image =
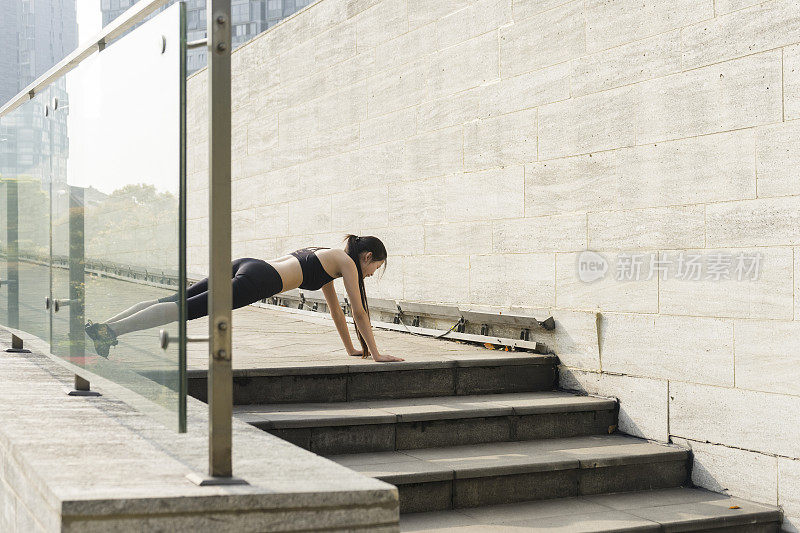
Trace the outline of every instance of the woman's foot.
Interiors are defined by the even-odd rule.
[[[85,326],[85,330],[88,336],[93,340],[96,353],[103,357],[108,358],[110,346],[117,345],[118,343],[117,337],[113,330],[106,323],[93,323],[90,319]]]

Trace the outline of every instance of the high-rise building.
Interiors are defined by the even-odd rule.
[[[3,15],[0,19],[0,102],[6,102],[18,92],[19,39],[17,25],[17,14],[18,6],[16,0],[0,0],[0,11]]]
[[[232,34],[232,44],[234,48],[239,46],[316,0],[231,0]],[[187,0],[187,40],[193,41],[206,38],[206,0]],[[101,0],[102,22],[104,26],[120,15],[134,4],[137,0]],[[206,65],[206,51],[202,47],[187,51],[187,72],[191,74]],[[174,3],[177,0],[170,0],[163,9]]]
[[[76,48],[78,40],[75,0],[0,0],[0,100],[0,104],[5,103]],[[65,84],[63,79],[52,84],[47,93],[35,103],[18,108],[12,115],[3,118],[0,122],[0,176],[30,175],[36,178],[46,178],[49,174],[49,156],[51,152],[66,153],[67,136],[66,132],[67,112],[56,113],[45,120],[45,102],[57,97],[66,108]],[[62,168],[59,161],[53,161],[54,175],[60,175]]]
[[[58,62],[77,46],[78,35],[75,0],[0,0],[0,72],[0,101],[5,102]]]

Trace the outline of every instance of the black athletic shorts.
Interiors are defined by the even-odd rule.
[[[254,258],[240,258],[232,261],[232,308],[236,309],[269,297],[284,291],[280,275],[276,269],[265,261]],[[191,320],[208,315],[208,278],[204,278],[187,288],[187,320]],[[172,295],[158,299],[159,302],[178,301],[178,292]]]

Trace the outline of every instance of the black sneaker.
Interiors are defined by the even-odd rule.
[[[103,357],[108,358],[110,346],[117,345],[118,341],[116,335],[108,325],[103,323],[94,323],[88,320],[85,329],[86,334],[93,340],[96,353]]]

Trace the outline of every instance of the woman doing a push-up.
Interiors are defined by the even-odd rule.
[[[321,288],[336,327],[349,355],[366,357],[370,355],[378,362],[400,361],[404,359],[379,353],[372,332],[363,280],[385,264],[387,254],[384,244],[376,237],[347,234],[343,248],[304,248],[269,261],[253,258],[240,258],[232,261],[232,308],[236,309],[282,292],[294,289],[317,290]],[[86,322],[85,331],[94,342],[96,352],[103,357],[108,357],[110,347],[118,344],[117,337],[131,332],[151,328],[179,320],[178,293],[169,296],[139,303],[101,323]],[[208,315],[208,277],[187,288],[187,321]],[[333,285],[333,279],[342,277],[350,301],[356,333],[361,345],[361,350],[357,350],[352,343],[345,318]]]

